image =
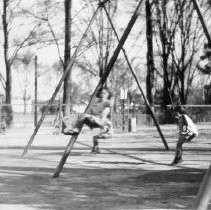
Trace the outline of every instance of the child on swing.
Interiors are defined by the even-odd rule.
[[[106,133],[108,133],[111,127],[111,123],[110,116],[111,108],[113,105],[113,100],[111,92],[107,88],[103,87],[105,88],[101,88],[97,95],[97,99],[95,103],[92,107],[89,113],[82,114],[78,116],[78,120],[77,121],[73,127],[69,126],[67,122],[64,122],[64,123],[66,127],[64,130],[64,134],[69,135],[75,135],[79,133],[79,130],[82,125],[85,124],[91,129],[95,128],[99,128],[101,129],[100,134],[96,135],[93,140],[94,145],[92,151],[92,152],[99,151],[98,143],[97,139],[102,138],[104,137]]]
[[[176,147],[175,156],[174,160],[171,164],[171,165],[175,165],[182,162],[182,154],[183,150],[182,145],[186,142],[190,142],[194,137],[198,136],[198,131],[196,126],[193,122],[188,116],[184,108],[180,106],[176,106],[174,109],[175,115],[178,121],[179,131],[179,138]]]

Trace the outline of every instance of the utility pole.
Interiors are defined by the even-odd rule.
[[[34,91],[34,125],[36,128],[37,124],[37,75],[38,77],[37,72],[37,56],[35,56],[35,81],[34,85],[35,83],[34,88],[35,86]]]

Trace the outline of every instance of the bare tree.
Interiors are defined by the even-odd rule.
[[[18,59],[15,60],[14,65],[17,66],[18,72],[20,72],[22,76],[22,80],[20,87],[21,90],[24,107],[24,109],[23,113],[26,114],[28,101],[32,98],[31,85],[32,87],[32,81],[31,79],[33,74],[31,70],[32,70],[31,66],[33,63],[34,53],[30,52],[32,51],[27,50],[27,51],[20,55],[19,55]]]
[[[183,105],[187,103],[188,96],[196,71],[196,64],[195,60],[197,59],[196,57],[201,46],[200,41],[202,34],[200,25],[199,20],[194,17],[194,9],[191,3],[184,0],[179,0],[174,2],[176,11],[178,16],[179,22],[177,29],[177,33],[174,38],[172,50],[171,52],[174,70],[174,80],[172,83],[172,92],[174,92],[177,87],[180,101]]]
[[[64,71],[65,71],[67,66],[70,59],[71,53],[71,14],[72,4],[72,0],[66,0],[64,1],[65,13],[65,36],[64,55]],[[64,115],[65,116],[69,116],[70,114],[71,93],[71,71],[69,71],[64,81],[63,92],[63,103],[66,105],[63,107]]]
[[[159,55],[161,59],[161,65],[163,72],[163,97],[162,102],[164,106],[164,107],[169,104],[171,104],[171,95],[172,93],[170,92],[171,86],[171,81],[172,75],[169,68],[169,60],[171,52],[172,46],[173,38],[175,34],[176,28],[178,22],[176,14],[176,12],[172,6],[173,1],[161,0],[162,1],[157,1],[155,2],[156,10],[156,19],[159,35],[160,42],[159,43],[157,42],[158,49]]]
[[[197,64],[199,61],[199,53],[200,49],[204,42],[203,31],[199,20],[196,16],[192,2],[184,1],[186,0],[170,1],[163,0],[156,2],[157,22],[156,26],[159,30],[159,36],[156,37],[159,55],[161,59],[161,71],[157,72],[163,77],[163,104],[166,105],[171,103],[172,99],[178,103],[185,104],[187,103],[190,90],[193,86],[196,77],[197,71]]]
[[[19,5],[21,4],[21,0],[10,1],[8,0],[3,0],[2,3],[3,8],[2,15],[3,35],[4,39],[3,44],[4,55],[4,59],[6,70],[5,86],[6,100],[7,105],[8,103],[7,109],[7,113],[11,116],[7,119],[10,119],[11,122],[12,120],[12,109],[11,105],[12,95],[12,76],[11,72],[13,63],[16,58],[17,58],[19,51],[30,44],[30,40],[34,38],[35,36],[36,30],[38,26],[37,25],[32,28],[25,34],[24,38],[20,39],[15,39],[13,43],[10,36],[10,34],[12,34],[13,25],[12,25],[16,18],[18,18],[21,14],[21,10],[20,12]]]
[[[152,4],[150,0],[146,0],[145,4],[146,16],[146,30],[147,48],[147,67],[146,86],[146,95],[148,100],[151,105],[153,105],[154,101],[153,99],[154,97],[154,82],[155,78],[154,71],[154,64],[153,45],[153,35],[152,16],[152,8],[151,10]]]
[[[79,67],[86,66],[85,70],[89,72],[92,76],[97,76],[101,77],[106,66],[114,43],[114,41],[112,29],[104,11],[103,8],[102,8],[98,17],[91,31],[89,36],[87,36],[87,40],[86,47],[87,52],[83,54],[81,61],[77,60],[77,63]],[[117,6],[118,1],[114,0],[116,1],[110,2],[109,1],[106,5],[107,10],[111,18],[115,17]],[[89,17],[85,17],[85,18],[78,17],[78,21],[82,21],[85,25],[89,21]],[[90,7],[89,11],[94,13],[95,6],[96,8],[95,2],[90,2]],[[92,55],[92,59],[90,59],[90,55]],[[78,27],[76,29],[80,30]]]

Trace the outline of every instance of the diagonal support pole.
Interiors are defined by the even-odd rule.
[[[77,54],[82,46],[87,34],[89,31],[93,22],[101,8],[105,3],[109,1],[110,0],[104,0],[102,3],[101,1],[98,7],[94,13],[83,35],[73,55],[70,60],[68,65],[57,86],[52,96],[47,105],[47,107],[43,113],[28,143],[24,149],[22,156],[23,156],[27,153],[29,148],[30,148],[37,133],[46,116],[50,106],[53,102],[54,101],[57,94],[63,83],[63,82],[67,75],[69,71],[71,71],[72,68],[77,55]]]
[[[115,50],[105,70],[93,94],[87,107],[85,111],[85,113],[89,111],[93,104],[96,97],[96,93],[99,91],[102,86],[106,81],[111,71],[120,52],[134,24],[140,13],[141,9],[142,1],[144,0],[140,0],[138,5],[126,28]],[[59,177],[60,173],[61,172],[66,161],[70,153],[79,134],[78,135],[72,136],[64,152],[55,172],[53,176],[54,178]],[[81,132],[82,127],[79,129]]]
[[[203,180],[197,195],[196,206],[195,210],[201,210],[205,209],[204,210],[208,208],[209,202],[211,199],[211,163],[210,166],[205,175],[204,176]]]
[[[207,28],[202,15],[200,9],[198,5],[197,0],[192,0],[194,6],[198,15],[200,21],[202,25],[203,30],[207,39],[209,44],[211,43],[211,37],[210,36]]]
[[[144,100],[150,112],[150,114],[153,120],[163,142],[166,149],[166,150],[170,150],[169,149],[168,145],[161,130],[158,122],[150,105],[147,98],[146,97],[144,93],[142,88],[141,87],[137,77],[134,70],[133,69],[131,64],[126,53],[126,51],[123,46],[122,49],[122,50],[128,65],[131,72],[136,82]],[[103,6],[104,9],[106,13],[108,19],[114,32],[116,37],[118,41],[120,41],[117,33],[112,21],[108,12],[105,6]]]

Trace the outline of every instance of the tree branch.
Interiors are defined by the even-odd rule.
[[[9,60],[9,65],[11,66],[13,62],[19,51],[30,38],[34,33],[35,29],[40,26],[35,26],[26,38],[18,45],[17,46],[12,55],[10,59]]]

